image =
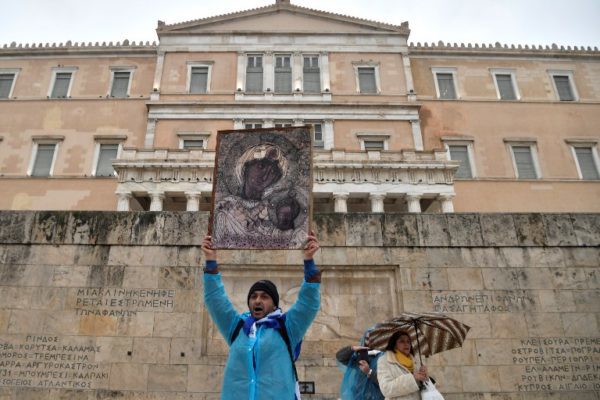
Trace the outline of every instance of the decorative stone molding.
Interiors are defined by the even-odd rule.
[[[409,55],[428,55],[445,53],[450,54],[472,55],[478,53],[489,55],[489,54],[516,55],[529,55],[541,57],[574,57],[581,56],[585,57],[594,56],[600,56],[600,50],[595,46],[560,46],[556,44],[548,45],[544,46],[540,45],[528,45],[502,44],[498,42],[491,44],[483,44],[445,43],[441,40],[436,43],[431,43],[411,42],[409,45]]]

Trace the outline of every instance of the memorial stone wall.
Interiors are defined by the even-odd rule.
[[[430,357],[426,362],[446,399],[584,399],[600,400],[600,214],[316,214],[313,224],[323,246],[315,258],[323,273],[321,312],[305,338],[298,368],[300,379],[314,385],[315,392],[303,398],[337,399],[342,375],[333,356],[341,346],[356,343],[366,327],[403,311],[440,311],[472,326],[463,347]],[[205,400],[218,399],[227,349],[203,306],[200,243],[208,221],[208,213],[131,212],[15,212],[0,212],[0,400],[27,399],[148,399]],[[277,283],[284,311],[295,301],[302,278],[301,251],[218,251],[226,288],[238,310],[245,308],[247,290],[254,281],[266,277]]]

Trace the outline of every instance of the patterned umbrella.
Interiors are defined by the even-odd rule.
[[[367,334],[366,340],[366,344],[369,348],[384,350],[391,336],[396,332],[401,330],[407,332],[411,339],[413,347],[417,349],[419,353],[419,359],[423,355],[427,357],[431,355],[462,346],[470,327],[452,318],[440,313],[422,313],[418,314],[406,312],[392,319],[376,324],[374,328]]]

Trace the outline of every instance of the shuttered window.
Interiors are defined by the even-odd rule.
[[[436,73],[436,78],[438,83],[439,95],[439,99],[456,99],[456,93],[454,84],[453,73]]]
[[[51,96],[53,98],[67,98],[72,73],[68,72],[58,72],[55,76],[55,80]]]
[[[591,147],[576,147],[574,148],[581,175],[583,180],[596,180],[600,179],[599,173],[594,158],[593,151]]]
[[[192,67],[191,70],[190,83],[190,87],[189,92],[193,94],[206,93],[208,89],[208,67],[205,66],[201,67]]]
[[[291,93],[292,89],[291,78],[292,78],[291,59],[291,55],[279,55],[275,57],[275,93]]]
[[[117,158],[118,150],[118,144],[101,144],[100,147],[97,166],[96,171],[96,176],[113,176],[115,172],[111,162]]]
[[[575,99],[572,88],[570,82],[570,77],[567,75],[553,75],[553,77],[558,94],[559,100],[562,101],[574,101]]]
[[[5,98],[3,99],[9,98],[11,90],[15,76],[15,74],[0,74],[0,98]]]
[[[320,84],[320,77],[319,56],[305,56],[303,60],[303,88],[305,93],[320,93],[321,89]]]
[[[359,85],[359,89],[360,93],[374,94],[377,93],[377,89],[375,73],[375,67],[359,67],[358,70]]]
[[[531,147],[529,146],[511,146],[517,170],[518,179],[537,179],[538,177],[535,168]]]
[[[262,55],[248,55],[247,61],[246,76],[246,91],[253,93],[258,93],[263,91],[263,74]]]
[[[274,124],[275,128],[292,127],[292,123],[290,122],[275,122]]]
[[[38,144],[37,149],[36,156],[32,172],[32,176],[49,176],[51,170],[54,153],[56,148],[56,144]]]
[[[495,76],[501,100],[516,100],[516,96],[513,83],[512,74],[496,74]]]
[[[262,128],[262,123],[245,123],[245,129],[257,129]]]
[[[129,82],[131,74],[129,71],[113,71],[113,79],[111,91],[111,96],[114,97],[123,98],[128,96]]]
[[[460,161],[460,164],[455,176],[457,178],[472,178],[471,168],[467,145],[449,145],[450,156],[451,160]]]
[[[380,140],[364,140],[364,149],[367,150],[384,150],[384,141]]]
[[[198,139],[187,139],[183,141],[183,148],[186,149],[203,149],[204,147],[204,140]]]

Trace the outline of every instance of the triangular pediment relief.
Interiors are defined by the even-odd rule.
[[[160,22],[157,31],[158,35],[198,34],[207,33],[250,33],[254,32],[261,33],[299,33],[346,34],[392,33],[409,35],[409,28],[406,22],[398,26],[300,7],[288,4],[277,4],[271,6],[208,18],[169,25]]]

